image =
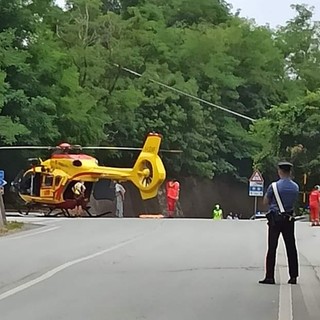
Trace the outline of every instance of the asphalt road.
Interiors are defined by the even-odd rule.
[[[298,286],[286,285],[288,279],[284,249],[281,241],[278,254],[277,285],[271,286],[260,285],[256,282],[264,276],[264,260],[266,248],[266,223],[262,221],[160,220],[118,219],[66,219],[26,218],[27,221],[43,225],[24,232],[0,238],[0,320],[7,320],[107,320],[129,320],[133,319],[168,320],[223,320],[245,319],[250,320],[320,320],[320,228],[310,228],[307,223],[297,222],[297,234],[300,257],[301,273]]]

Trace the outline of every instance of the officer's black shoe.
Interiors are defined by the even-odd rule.
[[[264,279],[259,281],[260,284],[275,284],[275,282],[274,278],[266,278]]]
[[[297,278],[296,277],[292,277],[294,278],[290,278],[288,281],[288,284],[297,284]]]

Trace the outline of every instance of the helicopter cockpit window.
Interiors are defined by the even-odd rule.
[[[18,183],[20,190],[21,193],[24,194],[32,194],[32,190],[33,178],[34,177],[32,173],[30,172],[29,172],[19,180]]]
[[[46,175],[44,179],[44,181],[43,186],[46,187],[51,187],[53,184],[53,176],[49,175]]]
[[[62,177],[61,176],[57,176],[55,179],[55,186],[58,186],[60,184]]]

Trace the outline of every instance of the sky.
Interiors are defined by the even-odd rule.
[[[315,8],[314,20],[320,20],[320,0],[306,0],[302,1],[296,0],[226,0],[226,2],[231,3],[233,7],[234,13],[239,7],[241,11],[240,17],[241,16],[255,19],[256,23],[261,25],[270,24],[271,27],[275,27],[281,25],[283,25],[295,15],[295,11],[289,7],[292,4],[305,4],[316,7]]]
[[[293,17],[295,12],[290,7],[291,4],[299,4],[304,3],[315,7],[315,14],[314,19],[320,21],[320,0],[305,0],[301,1],[297,0],[226,0],[226,2],[231,3],[233,7],[233,12],[235,12],[237,8],[241,9],[241,16],[255,19],[256,23],[261,25],[270,24],[271,27],[275,27],[279,25],[284,25],[287,21]],[[56,0],[57,4],[63,5],[64,0]]]

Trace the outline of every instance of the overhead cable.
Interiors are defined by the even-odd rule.
[[[252,122],[254,122],[257,120],[252,118],[234,111],[216,104],[212,103],[208,101],[198,97],[190,94],[178,89],[155,80],[149,78],[148,80],[151,82],[155,83],[170,90],[174,91],[185,96],[216,108],[244,119],[248,120]],[[137,72],[125,67],[123,67],[117,64],[113,64],[119,68],[138,77],[143,77],[143,75]]]

